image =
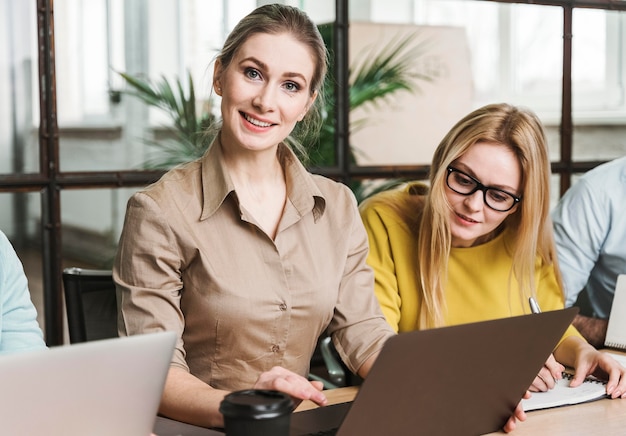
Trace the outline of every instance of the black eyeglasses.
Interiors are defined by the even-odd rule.
[[[500,189],[486,186],[473,177],[453,167],[447,167],[448,172],[446,180],[447,186],[453,191],[462,195],[468,196],[474,193],[478,190],[482,191],[484,195],[484,201],[487,206],[492,209],[500,212],[504,212],[508,211],[521,201],[521,197],[518,197],[510,193]]]

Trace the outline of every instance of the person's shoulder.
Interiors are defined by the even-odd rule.
[[[608,203],[619,207],[623,207],[624,195],[626,192],[626,157],[622,157],[602,164],[586,172],[577,180],[572,185],[559,201],[558,206],[555,210],[555,215],[561,208],[584,207],[588,212],[592,212],[595,208],[606,208]],[[607,189],[608,185],[612,189]]]
[[[4,260],[5,259],[11,254],[8,253],[13,253],[15,252],[12,245],[10,241],[4,232],[0,230],[0,259]]]
[[[1,229],[0,231],[0,245],[4,247],[5,246],[10,243],[7,236],[6,235]]]
[[[359,207],[362,218],[366,221],[375,216],[391,225],[395,223],[399,225],[412,227],[418,221],[424,206],[425,197],[428,191],[428,187],[424,184],[420,182],[409,182],[398,187],[380,192],[373,195],[364,200]]]
[[[162,187],[162,185],[173,185],[183,183],[188,183],[192,177],[198,177],[201,171],[202,163],[202,159],[198,159],[177,166],[169,170],[156,182],[147,188],[151,188]]]
[[[581,181],[589,185],[595,186],[602,189],[606,187],[605,183],[610,182],[619,183],[626,188],[626,167],[626,156],[625,156],[604,163],[590,170],[581,176]]]
[[[389,210],[406,207],[405,206],[411,207],[418,203],[422,202],[428,191],[428,186],[421,182],[409,182],[396,187],[377,192],[364,200],[361,205],[362,210],[374,209],[381,210]]]
[[[156,198],[173,195],[177,196],[185,192],[188,192],[191,187],[200,185],[201,181],[201,160],[196,160],[179,165],[169,170],[164,174],[155,182],[138,191],[135,195],[145,194],[151,197]]]

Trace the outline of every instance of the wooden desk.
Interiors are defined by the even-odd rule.
[[[224,436],[224,433],[209,429],[195,426],[159,416],[155,420],[154,433],[158,436]],[[357,387],[346,387],[325,391],[330,404],[334,404],[348,401],[352,401],[358,391]],[[310,401],[303,401],[296,409],[294,413],[305,410],[318,407],[316,404]]]
[[[358,387],[346,387],[329,390],[325,390],[324,392],[330,404],[335,404],[345,402],[352,401],[356,395],[358,391]],[[301,411],[307,410],[318,407],[316,404],[311,401],[307,400],[301,403],[294,411],[294,413]]]
[[[616,435],[626,434],[626,399],[620,399],[612,400],[608,399],[603,399],[597,401],[569,406],[528,412],[526,421],[518,424],[517,429],[511,434],[515,436],[534,435],[568,436],[575,435],[595,436]],[[490,434],[503,434],[499,432]]]
[[[527,412],[527,421],[518,423],[517,429],[511,434],[515,436],[535,435],[569,436],[573,435],[598,436],[626,434],[626,399],[604,399],[596,401],[577,405]],[[330,404],[351,401],[359,390],[354,387],[348,387],[325,391]],[[314,403],[305,400],[295,411],[299,411],[317,407]],[[497,432],[490,435],[505,434],[502,432]]]
[[[626,434],[626,399],[603,399],[597,401],[569,406],[528,412],[526,421],[518,424],[517,428],[512,434],[513,436],[538,435],[563,436],[579,435],[592,436],[618,435]],[[158,436],[199,436],[220,435],[221,433],[196,427],[159,417],[155,426],[155,431]],[[353,400],[358,390],[355,386],[324,391],[330,404],[340,403]],[[305,400],[296,409],[295,413],[317,407],[314,403]],[[497,432],[490,435],[503,434],[503,432]]]

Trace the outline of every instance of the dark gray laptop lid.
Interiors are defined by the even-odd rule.
[[[497,431],[502,428],[547,358],[577,313],[577,307],[561,310],[428,330],[400,334],[388,340],[340,427],[338,435],[382,434],[405,435],[475,435]]]

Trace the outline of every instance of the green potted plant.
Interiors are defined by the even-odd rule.
[[[140,76],[135,76],[124,73],[119,73],[132,90],[124,92],[135,96],[148,105],[164,111],[171,121],[171,126],[166,127],[170,134],[167,138],[160,140],[149,140],[145,141],[157,151],[153,157],[143,163],[145,169],[160,169],[167,170],[179,164],[191,161],[202,156],[213,139],[207,129],[215,120],[209,109],[204,107],[198,112],[193,77],[188,73],[186,86],[177,78],[173,86],[167,78],[163,77],[158,81],[154,82]]]

